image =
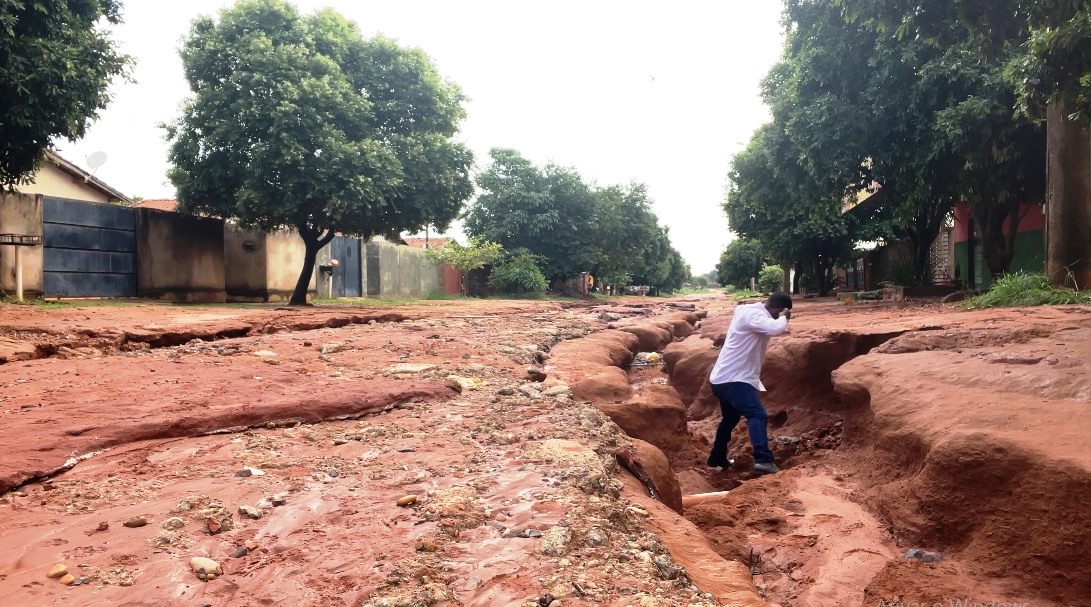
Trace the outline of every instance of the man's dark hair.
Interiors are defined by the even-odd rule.
[[[788,294],[781,292],[774,292],[768,299],[766,305],[771,308],[779,308],[792,309],[793,303],[791,298]]]

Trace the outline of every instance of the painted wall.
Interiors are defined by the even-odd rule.
[[[1018,228],[1018,233],[1040,231],[1044,230],[1046,218],[1042,205],[1034,204],[1023,204],[1022,215]],[[971,213],[968,205],[960,204],[955,207],[954,243],[965,243],[968,239],[968,226]],[[1010,221],[1005,221],[1004,232],[1008,232]]]
[[[47,160],[42,162],[41,166],[32,183],[18,186],[19,192],[79,200],[104,203],[109,203],[110,199],[99,190],[87,184],[80,178],[72,176]]]
[[[223,240],[226,290],[230,301],[281,302],[289,300],[303,265],[305,250],[302,240],[294,231],[284,231],[267,234],[257,230],[249,230],[228,223],[224,228]],[[316,278],[313,274],[308,292],[313,296],[316,290]]]
[[[427,258],[426,250],[388,243],[372,242],[365,245],[365,285],[368,297],[393,298],[424,298],[435,292],[445,289],[440,268]]]
[[[1033,273],[1042,273],[1045,269],[1045,230],[1046,218],[1042,205],[1034,204],[1025,204],[1023,209],[1017,232],[1013,257],[1009,272],[1023,271]],[[959,204],[955,210],[955,229],[954,233],[955,261],[959,274],[959,280],[965,284],[969,279],[969,266],[973,263],[975,284],[971,285],[967,284],[967,288],[982,290],[989,288],[992,282],[990,272],[982,254],[980,227],[975,227],[976,234],[973,260],[968,259],[968,229],[971,217],[968,205]],[[1005,222],[1005,234],[1009,229],[1009,222]]]
[[[268,259],[267,268],[267,286],[270,296],[269,301],[288,301],[294,290],[304,264],[305,248],[303,241],[296,232],[294,230],[277,232],[266,235],[266,243]],[[316,292],[316,277],[313,272],[308,290],[312,297]]]
[[[43,203],[41,195],[22,194],[0,195],[0,233],[8,233],[43,236]],[[44,287],[43,250],[41,246],[22,247],[23,284],[25,298],[34,298],[41,297]],[[0,290],[13,295],[16,289],[15,278],[15,246],[0,246]]]
[[[136,223],[138,290],[140,296],[188,303],[222,303],[226,301],[224,224],[222,220],[142,208],[136,210]]]
[[[1045,266],[1045,234],[1043,230],[1027,232],[1020,231],[1016,236],[1014,252],[1010,272],[1024,271],[1030,273],[1043,273]],[[988,288],[992,282],[990,273],[982,255],[980,246],[976,246],[975,251],[975,285],[967,285],[968,288],[983,290]],[[960,275],[960,279],[964,284],[968,279],[968,246],[966,241],[955,243],[955,256]]]

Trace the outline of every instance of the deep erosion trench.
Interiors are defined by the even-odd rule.
[[[720,415],[706,381],[728,323],[696,310],[612,323],[611,328],[554,347],[549,380],[570,384],[576,399],[593,403],[638,442],[636,452],[619,457],[635,488],[648,485],[647,493],[680,514],[706,537],[696,543],[687,524],[659,522],[657,530],[700,587],[725,598],[716,588],[727,571],[737,601],[743,594],[779,605],[865,605],[911,601],[929,604],[957,601],[1064,605],[1089,604],[1083,597],[1091,595],[1091,520],[1071,507],[1091,490],[1091,477],[1079,466],[1035,455],[1002,424],[982,424],[970,403],[988,402],[980,395],[960,400],[948,381],[978,383],[960,390],[1004,389],[986,379],[992,370],[1001,378],[1011,375],[1005,366],[1025,367],[1043,361],[1044,356],[987,353],[974,348],[1032,348],[1052,330],[945,330],[937,326],[879,326],[850,330],[807,330],[774,341],[763,372],[773,451],[783,470],[776,476],[753,478],[745,423],[737,427],[730,446],[737,466],[722,472],[704,464]],[[1086,384],[1049,382],[1059,400],[1083,394]],[[960,369],[952,381],[932,365],[951,370],[961,364],[983,366],[984,374]],[[724,559],[710,566],[704,546]],[[1064,448],[1079,448],[1079,437],[1071,435]]]

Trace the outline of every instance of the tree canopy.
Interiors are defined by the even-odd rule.
[[[265,230],[295,228],[305,243],[306,257],[291,303],[304,304],[318,250],[339,233],[363,237],[434,227],[445,230],[473,190],[468,174],[473,158],[467,147],[452,140],[464,115],[461,89],[440,76],[423,50],[404,48],[381,36],[365,40],[357,26],[329,8],[306,16],[282,0],[242,0],[214,17],[196,19],[180,53],[193,96],[186,102],[181,117],[167,126],[173,168],[169,172],[183,211],[221,216]]]
[[[744,238],[736,238],[729,243],[723,252],[716,267],[715,281],[724,286],[730,285],[740,288],[749,288],[751,279],[757,279],[762,269],[770,261],[761,244],[756,240]]]
[[[116,0],[0,0],[0,89],[5,93],[0,99],[0,190],[9,190],[32,179],[48,148],[58,139],[76,140],[83,137],[90,124],[112,99],[108,87],[114,78],[128,75],[131,59],[118,51],[117,44],[109,35],[107,26],[121,24],[121,3]]]
[[[961,7],[983,19],[971,24],[961,18],[933,18],[933,11],[952,16],[946,0],[864,2],[855,0],[785,0],[785,36],[784,54],[763,81],[763,94],[773,120],[755,133],[749,146],[733,159],[725,208],[732,230],[760,241],[777,261],[815,279],[820,292],[824,292],[830,263],[849,257],[853,241],[906,239],[913,243],[915,281],[929,280],[931,244],[958,202],[969,203],[985,236],[985,257],[994,274],[1005,271],[1012,261],[1015,229],[1023,203],[1043,200],[1045,131],[1016,109],[1023,95],[1010,78],[1012,46],[999,43],[986,21],[997,18],[971,0],[961,0]],[[845,205],[877,191],[881,193],[864,206],[844,214]],[[1004,28],[1019,29],[1018,25],[1004,21]]]
[[[658,224],[646,186],[640,183],[599,187],[588,183],[573,169],[552,164],[540,168],[515,150],[499,148],[490,151],[492,161],[476,179],[481,193],[467,208],[464,216],[466,233],[499,243],[511,251],[527,251],[537,259],[548,279],[555,284],[588,271],[601,282],[617,286],[639,283],[669,291],[680,288],[689,275],[689,270],[681,256],[671,245],[668,231]]]

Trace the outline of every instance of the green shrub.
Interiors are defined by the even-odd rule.
[[[505,293],[515,294],[538,293],[544,292],[548,285],[547,280],[538,265],[536,256],[528,253],[518,253],[507,258],[499,264],[493,267],[488,280],[491,287]]]
[[[998,307],[1026,307],[1048,305],[1091,304],[1091,292],[1081,291],[1067,287],[1056,286],[1050,283],[1047,277],[1041,274],[1031,274],[1021,271],[1011,274],[1005,275],[997,279],[990,290],[983,294],[966,301],[965,306],[970,309],[980,309]]]
[[[767,263],[762,269],[758,279],[758,286],[763,292],[770,293],[778,291],[782,288],[783,271],[781,267]]]

